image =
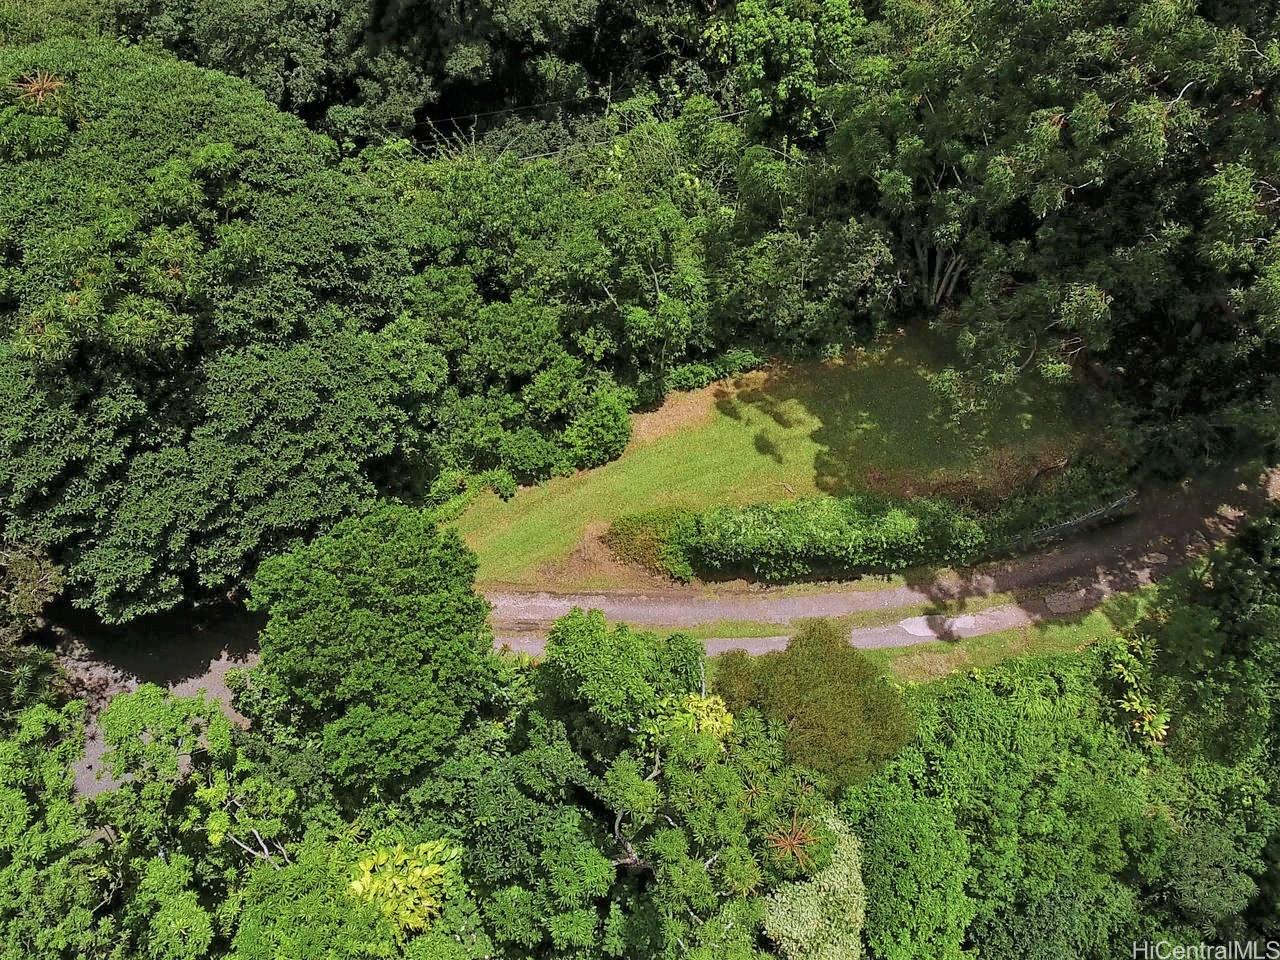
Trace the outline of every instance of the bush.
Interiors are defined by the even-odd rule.
[[[1031,485],[985,511],[938,497],[901,500],[873,493],[843,497],[811,497],[742,507],[722,506],[699,512],[671,507],[624,516],[614,521],[604,539],[619,558],[688,583],[697,574],[747,574],[766,581],[781,582],[816,576],[850,577],[899,570],[923,564],[970,564],[999,554],[1027,551],[1043,541],[1037,535],[1050,527],[1080,518],[1123,497],[1130,477],[1126,465],[1087,461]],[[1097,518],[1095,526],[1123,516],[1123,509]]]
[[[740,508],[720,507],[700,514],[692,544],[698,566],[717,572],[751,572],[766,580],[779,581],[826,573],[853,574],[897,570],[924,563],[965,562],[974,559],[986,539],[979,523],[950,502],[923,498],[899,501],[871,494],[842,498],[809,498]]]
[[[694,571],[687,554],[686,546],[696,527],[697,514],[685,508],[673,507],[653,510],[625,516],[612,523],[604,538],[613,553],[621,560],[669,575],[678,580],[687,582],[693,578]]]
[[[565,429],[563,439],[573,466],[579,469],[586,469],[600,465],[618,457],[626,447],[631,435],[630,406],[634,396],[624,389],[606,387],[596,390],[587,406]]]
[[[819,574],[850,575],[891,571],[925,563],[960,563],[975,560],[987,541],[981,524],[960,507],[946,501],[922,498],[899,502],[882,496],[862,495],[845,498],[810,498],[744,507],[719,507],[696,514],[686,510],[668,509],[627,516],[614,522],[605,540],[619,557],[686,581],[698,570],[713,573],[750,573],[767,581],[785,581]]]
[[[706,361],[685,363],[675,367],[666,376],[664,385],[667,390],[690,390],[702,388],[718,380],[738,375],[763,365],[766,359],[749,348],[737,347],[727,351],[718,357]]]
[[[768,654],[752,660],[744,655],[726,655],[718,665],[713,686],[732,712],[752,706],[787,729],[786,751],[792,761],[824,775],[836,791],[866,779],[913,737],[913,722],[898,691],[863,653],[850,646],[841,627],[832,621],[810,621],[789,642],[785,652]]]

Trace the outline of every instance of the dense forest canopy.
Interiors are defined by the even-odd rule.
[[[810,623],[778,654],[708,658],[696,636],[634,629],[580,609],[557,621],[539,660],[496,652],[472,553],[448,523],[482,489],[499,494],[607,464],[627,448],[636,412],[777,358],[831,357],[887,334],[942,345],[928,388],[955,423],[1017,391],[1058,390],[1106,403],[1108,440],[1123,436],[1123,477],[1082,456],[1069,480],[1096,496],[1150,475],[1182,477],[1224,457],[1274,453],[1280,392],[1279,22],[1270,7],[1174,0],[736,0],[364,0],[0,0],[0,958],[282,958],[814,960],[1122,955],[1136,942],[1280,938],[1280,520],[1262,516],[1236,541],[1152,591],[1144,617],[1099,645],[905,687],[848,643],[848,624]],[[684,540],[643,542],[669,574],[752,566],[765,579],[974,559],[1015,525],[1057,522],[1047,499],[1012,497],[994,520],[957,500],[855,494],[663,516]],[[151,684],[115,698],[96,722],[112,782],[92,798],[75,795],[73,766],[85,743],[85,703],[68,697],[49,644],[73,615],[110,625],[245,607],[263,619],[259,663],[234,680],[240,728],[208,697],[176,697]]]
[[[1256,13],[1173,4],[856,5],[797,1],[713,9],[668,5],[377,5],[325,13],[304,5],[90,4],[73,23],[6,6],[3,247],[4,535],[65,562],[72,598],[120,621],[241,588],[260,557],[384,495],[420,499],[468,474],[505,488],[609,461],[626,444],[630,411],[772,352],[823,352],[893,324],[933,325],[955,344],[954,362],[934,383],[958,413],[1029,377],[1099,386],[1129,403],[1153,465],[1173,469],[1271,429],[1276,359],[1274,86],[1280,47]],[[520,71],[541,69],[538,50],[581,79],[578,92],[608,81],[605,102],[553,96]],[[447,113],[465,117],[465,137],[439,137],[422,125]],[[244,82],[166,57],[159,45]],[[371,120],[378,109],[402,112],[398,123]],[[31,46],[41,31],[69,36]]]

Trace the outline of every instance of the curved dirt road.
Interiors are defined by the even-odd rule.
[[[873,582],[809,584],[799,588],[753,587],[739,583],[710,588],[688,586],[647,592],[562,594],[547,592],[493,591],[486,594],[492,606],[491,620],[498,641],[525,652],[540,652],[549,624],[575,607],[602,610],[610,620],[652,627],[687,628],[727,621],[780,625],[778,636],[707,640],[709,652],[738,647],[757,654],[785,645],[788,626],[801,617],[829,617],[923,606],[928,612],[885,626],[855,628],[849,641],[858,647],[883,647],[976,636],[1085,612],[1115,593],[1148,584],[1227,538],[1244,518],[1280,498],[1280,467],[1256,477],[1228,473],[1141,497],[1135,516],[1043,552],[983,565],[968,571],[916,571],[894,585],[875,586]],[[971,615],[948,616],[945,609],[959,600],[1011,593],[1017,602]]]
[[[1147,584],[1227,538],[1245,517],[1280,499],[1280,467],[1259,475],[1221,474],[1140,498],[1136,516],[1050,550],[964,571],[919,571],[892,585],[871,582],[810,584],[791,588],[762,588],[739,583],[632,593],[560,594],[546,592],[486,591],[497,645],[531,653],[542,652],[551,622],[575,607],[599,609],[611,620],[647,627],[689,628],[729,621],[778,624],[777,635],[706,640],[709,654],[735,648],[758,654],[784,647],[794,620],[923,607],[926,611],[886,625],[854,628],[849,642],[863,648],[899,647],[945,639],[975,637],[1083,613],[1113,594]],[[68,642],[59,650],[61,664],[90,707],[89,743],[76,773],[80,792],[92,793],[104,787],[97,779],[103,746],[93,717],[111,696],[150,681],[187,696],[203,690],[233,713],[226,672],[255,663],[258,619],[245,614],[210,626],[174,625],[125,645]],[[958,600],[1010,593],[1016,601],[958,617],[945,612]]]

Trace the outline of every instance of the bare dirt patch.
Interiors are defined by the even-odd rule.
[[[715,410],[715,392],[717,387],[713,386],[668,397],[657,410],[634,414],[632,418],[632,435],[630,447],[641,446],[689,427],[699,425],[710,420]]]
[[[595,521],[587,525],[580,543],[569,556],[561,561],[545,565],[539,569],[536,580],[550,590],[555,590],[562,584],[597,584],[619,591],[649,591],[670,588],[673,581],[659,573],[647,570],[640,566],[626,563],[617,558],[604,539],[610,527],[609,521]]]

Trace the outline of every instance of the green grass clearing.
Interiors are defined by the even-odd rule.
[[[508,503],[486,493],[456,523],[480,559],[479,582],[568,589],[600,589],[615,585],[620,572],[603,570],[601,550],[578,549],[620,515],[665,506],[701,508],[717,504],[740,504],[818,493],[843,494],[870,489],[906,495],[963,490],[1000,491],[1082,444],[1089,429],[1069,411],[1070,393],[1044,390],[1011,393],[1001,404],[959,425],[951,422],[926,378],[941,363],[924,345],[906,342],[856,351],[839,361],[793,365],[755,374],[670,399],[661,411],[640,418],[636,438],[617,462],[521,491]]]

